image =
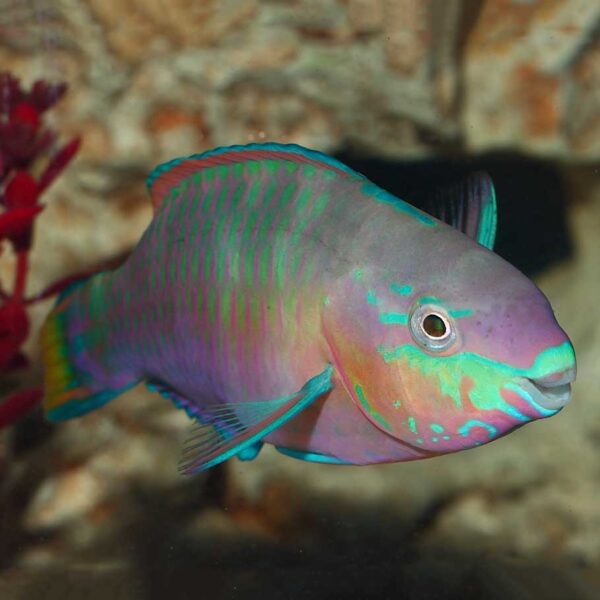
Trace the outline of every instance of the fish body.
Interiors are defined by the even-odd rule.
[[[470,190],[479,200],[452,227],[389,194],[337,160],[294,145],[259,144],[221,149],[160,165],[148,179],[155,210],[154,218],[128,260],[118,270],[99,274],[63,296],[47,320],[42,337],[47,392],[45,406],[49,418],[59,420],[76,416],[98,407],[142,380],[162,393],[199,423],[184,454],[184,471],[199,471],[234,455],[251,459],[266,441],[295,457],[324,462],[363,464],[410,460],[459,450],[490,441],[534,419],[554,414],[566,403],[575,370],[574,352],[566,335],[557,324],[548,301],[532,282],[486,247],[493,245],[495,206],[491,184]]]

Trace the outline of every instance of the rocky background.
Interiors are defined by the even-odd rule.
[[[579,372],[573,402],[556,418],[531,425],[478,450],[416,463],[362,468],[307,465],[266,450],[252,463],[231,462],[188,481],[176,475],[177,452],[189,426],[186,418],[162,400],[140,389],[86,418],[51,428],[36,413],[13,431],[0,433],[0,598],[389,598],[600,598],[600,412],[596,379],[600,371],[600,331],[597,303],[600,293],[600,43],[600,3],[583,0],[202,0],[0,0],[0,66],[29,81],[41,76],[68,82],[70,91],[53,113],[59,131],[84,137],[80,156],[53,190],[37,228],[30,290],[133,246],[151,217],[143,178],[157,162],[220,145],[268,140],[298,143],[326,151],[393,160],[472,161],[486,153],[502,151],[517,160],[542,159],[561,181],[572,254],[537,278],[578,350]],[[9,277],[13,265],[7,252],[0,256],[0,276]],[[35,333],[27,349],[36,362]],[[38,324],[48,303],[34,310]],[[35,367],[26,376],[33,382],[40,376]]]

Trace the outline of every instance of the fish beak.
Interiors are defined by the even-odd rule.
[[[538,378],[523,378],[518,385],[529,396],[531,401],[546,411],[550,411],[555,412],[562,408],[570,401],[571,395],[571,383],[575,380],[576,374],[576,366]]]

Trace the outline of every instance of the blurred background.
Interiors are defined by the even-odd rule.
[[[0,597],[4,600],[38,598],[305,598],[600,598],[600,315],[600,2],[585,0],[0,0],[0,71],[9,71],[28,85],[39,78],[68,84],[68,91],[47,118],[63,138],[82,137],[80,153],[44,198],[47,207],[37,220],[27,287],[33,292],[68,274],[87,269],[132,248],[152,217],[143,179],[158,162],[224,145],[266,141],[293,142],[334,154],[401,198],[420,205],[440,186],[475,170],[487,169],[496,183],[500,213],[497,252],[531,276],[546,293],[577,351],[579,372],[571,404],[554,418],[536,423],[476,450],[414,463],[363,467],[338,467],[298,462],[265,448],[255,461],[243,464],[236,459],[189,480],[177,474],[178,452],[189,426],[188,419],[163,399],[138,388],[100,411],[57,426],[47,425],[37,411],[0,434]],[[51,300],[31,308],[32,328],[26,347],[31,366],[2,382],[2,389],[40,383],[37,331]],[[8,248],[0,256],[0,278],[10,282],[16,263]]]

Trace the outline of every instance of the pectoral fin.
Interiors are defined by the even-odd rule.
[[[443,221],[472,238],[489,249],[493,249],[496,234],[497,218],[497,208],[494,188],[490,177],[485,173],[475,173],[460,184],[439,192],[431,203],[428,212],[433,216]]]
[[[312,378],[297,392],[289,396],[270,400],[235,403],[224,403],[202,408],[202,422],[197,423],[184,447],[180,464],[180,472],[188,475],[205,470],[237,454],[243,460],[248,460],[254,457],[260,449],[260,440],[308,406],[323,394],[330,390],[333,367],[328,366],[322,373]]]

